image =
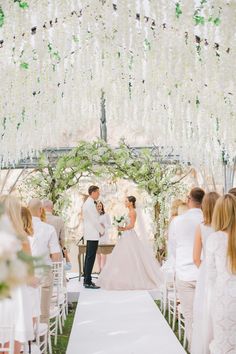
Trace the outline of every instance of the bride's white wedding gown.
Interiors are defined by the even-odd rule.
[[[97,284],[99,286],[103,289],[110,290],[144,290],[155,289],[160,286],[162,279],[162,275],[158,261],[154,257],[150,248],[147,242],[144,242],[139,239],[134,229],[123,232],[107,261],[98,279]]]

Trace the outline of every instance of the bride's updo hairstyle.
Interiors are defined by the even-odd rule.
[[[134,208],[136,208],[136,198],[133,196],[128,196],[127,198],[130,203],[132,203]]]

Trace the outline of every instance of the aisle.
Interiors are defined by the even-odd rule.
[[[67,351],[67,354],[185,354],[184,350],[178,341],[153,300],[147,291],[115,291],[93,290],[88,289],[81,292]]]

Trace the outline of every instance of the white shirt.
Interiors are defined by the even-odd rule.
[[[94,200],[90,197],[89,196],[83,206],[83,218],[84,232],[84,236],[85,240],[94,240],[98,241],[100,237],[99,233],[102,234],[104,233],[104,229],[101,225],[100,218],[100,216],[95,205]]]
[[[173,256],[175,260],[175,267],[176,275],[180,280],[187,281],[196,281],[198,276],[198,270],[197,266],[193,263],[193,251],[195,236],[196,229],[199,224],[203,221],[203,214],[201,209],[196,208],[192,208],[182,215],[178,216],[173,220],[170,231],[169,236],[171,239],[173,252]]]
[[[46,223],[41,221],[39,217],[33,217],[33,227],[34,233],[32,237],[29,237],[30,244],[31,248],[32,256],[37,257],[43,257],[43,258],[45,265],[52,265],[52,261],[49,254],[60,253],[61,251],[56,231],[54,227]]]

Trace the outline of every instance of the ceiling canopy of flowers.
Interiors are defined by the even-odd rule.
[[[101,97],[105,97],[105,106],[109,143],[115,146],[123,136],[130,145],[156,145],[170,147],[185,161],[198,165],[206,165],[213,169],[221,161],[223,153],[230,160],[235,156],[236,138],[236,42],[235,20],[236,16],[236,2],[232,0],[102,0],[3,0],[0,7],[0,62],[1,66],[0,121],[1,154],[2,164],[11,163],[49,146],[75,146],[79,140],[93,140],[99,133],[101,110]]]

